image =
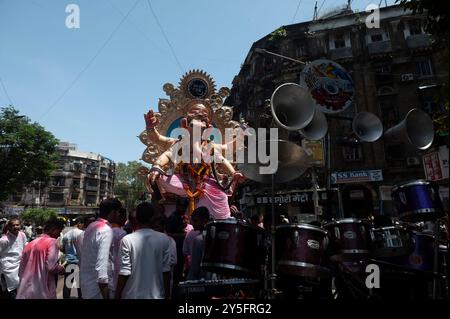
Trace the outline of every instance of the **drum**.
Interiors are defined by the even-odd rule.
[[[375,257],[386,257],[403,256],[407,255],[411,253],[413,249],[411,238],[407,230],[400,226],[389,226],[370,230],[371,239],[372,247],[372,255]]]
[[[328,231],[328,237],[330,242],[329,249],[330,259],[334,261],[352,261],[359,260],[368,256],[370,252],[370,221],[363,219],[359,219],[347,218],[345,219],[336,220],[328,223],[323,227]]]
[[[411,231],[411,240],[413,247],[412,251],[408,255],[389,258],[382,258],[382,260],[409,270],[415,270],[423,272],[433,272],[434,254],[434,236],[430,234],[415,231]]]
[[[247,277],[255,277],[261,275],[261,268],[265,260],[265,231],[261,228],[249,224],[241,221],[229,219],[231,220],[216,220],[208,223],[206,227],[206,232],[204,252],[201,266],[204,270],[216,273],[238,277],[246,276]]]
[[[442,217],[444,212],[443,209],[443,205],[439,195],[438,185],[424,180],[415,181],[400,185],[394,186],[392,190],[392,197],[400,219],[409,222],[414,222],[432,220],[438,217]]]
[[[323,260],[326,247],[326,240],[327,232],[321,228],[306,224],[284,224],[276,227],[275,243],[276,247],[276,255],[277,273],[281,274],[305,277],[316,277],[330,273],[323,265]]]

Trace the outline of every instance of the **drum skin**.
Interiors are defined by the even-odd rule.
[[[372,255],[375,257],[386,257],[405,256],[410,254],[414,247],[410,235],[407,230],[399,226],[389,226],[370,230],[372,250]]]
[[[324,254],[326,249],[326,231],[320,228],[306,224],[288,224],[276,226],[276,235],[275,239],[276,249],[276,253],[277,273],[295,276],[306,277],[316,277],[328,275],[329,271],[323,265]]]
[[[325,224],[324,227],[328,232],[328,237],[330,242],[329,251],[330,259],[334,261],[348,261],[359,260],[366,257],[370,254],[371,245],[370,232],[370,223],[368,220],[347,218],[345,219],[341,219]]]
[[[215,273],[239,277],[258,277],[261,273],[261,268],[264,264],[265,250],[264,244],[265,236],[265,231],[261,228],[240,221],[229,219],[231,220],[216,220],[207,224],[206,229],[205,245],[203,257],[201,265],[202,269]]]
[[[408,183],[394,186],[392,190],[392,197],[400,219],[409,222],[427,221],[443,216],[443,205],[439,195],[438,187],[436,184],[422,180],[418,180]]]

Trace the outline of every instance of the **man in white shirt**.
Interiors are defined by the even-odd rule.
[[[18,284],[19,286],[19,269],[22,252],[27,242],[26,235],[20,231],[21,225],[19,218],[13,218],[7,222],[5,227],[3,236],[0,239],[0,280],[6,285],[1,287],[5,294],[6,298],[14,299],[16,295]]]
[[[108,299],[109,295],[108,288],[108,284],[110,279],[112,264],[110,253],[113,240],[113,231],[110,223],[117,220],[119,212],[122,207],[121,202],[115,198],[109,198],[102,201],[99,206],[99,216],[96,221],[91,223],[84,232],[81,252],[82,260],[80,270],[80,283],[83,299]]]
[[[118,282],[116,290],[116,299],[157,299],[170,298],[171,245],[170,240],[167,235],[151,229],[154,210],[152,204],[145,202],[140,204],[136,208],[136,220],[138,229],[134,232],[125,236],[122,240],[119,253],[121,260]]]
[[[166,224],[167,218],[164,214],[158,213],[156,213],[152,220],[152,224],[151,228],[156,231],[163,233],[169,238],[170,242],[170,264],[171,268],[170,285],[170,295],[171,297],[173,292],[174,278],[174,270],[177,263],[177,249],[175,240],[167,234],[166,229]]]

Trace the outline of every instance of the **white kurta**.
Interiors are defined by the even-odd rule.
[[[110,251],[113,240],[113,231],[108,222],[103,219],[98,219],[98,220],[90,224],[86,230],[85,230],[82,242],[81,254],[80,283],[83,299],[102,298],[101,292],[98,283],[109,284],[109,279],[111,266]]]
[[[21,257],[24,248],[27,243],[27,239],[25,234],[23,232],[19,232],[17,236],[13,235],[13,234],[9,232],[0,238],[0,277],[2,274],[5,278],[8,292],[14,290],[19,286],[19,269]]]

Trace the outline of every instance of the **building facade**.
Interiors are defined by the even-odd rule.
[[[369,211],[377,213],[392,209],[388,194],[391,186],[406,181],[426,178],[423,161],[423,157],[436,148],[446,147],[448,153],[448,131],[441,136],[436,134],[432,149],[421,151],[416,149],[406,141],[398,142],[382,138],[373,143],[362,143],[355,140],[352,130],[352,120],[355,114],[362,111],[372,112],[380,118],[385,130],[401,122],[411,108],[419,108],[427,112],[433,119],[445,113],[442,86],[448,82],[448,52],[448,48],[437,48],[423,28],[424,15],[415,15],[399,6],[388,6],[380,9],[380,27],[368,29],[364,21],[369,13],[356,13],[347,7],[332,15],[311,21],[281,27],[253,44],[238,75],[234,78],[228,105],[234,105],[236,120],[243,118],[253,127],[276,127],[271,115],[268,101],[276,88],[283,83],[298,83],[304,65],[265,53],[261,49],[306,62],[318,59],[328,59],[339,63],[352,75],[355,91],[353,106],[340,114],[338,119],[327,115],[328,135],[322,141],[324,162],[315,168],[318,175],[319,187],[327,190],[328,197],[336,197],[331,190],[339,190],[338,195],[341,199],[341,214],[352,216],[364,215]],[[277,186],[277,193],[282,197],[290,193],[311,190],[311,174],[307,171],[302,177],[291,183]],[[258,198],[271,193],[260,187],[255,193],[242,192],[241,204],[253,212],[259,212]],[[295,203],[286,204],[278,202],[281,211],[292,216],[302,211],[302,207]],[[301,136],[295,132],[288,132],[280,128],[278,137],[302,144]],[[447,176],[441,179],[444,200],[448,201],[448,161],[447,157]],[[328,211],[329,216],[336,216],[336,211]],[[311,212],[311,208],[305,210]]]
[[[88,152],[79,151],[74,143],[61,142],[58,147],[60,157],[57,164],[57,168],[51,175],[50,182],[46,185],[40,185],[36,188],[30,188],[21,193],[11,196],[5,204],[6,210],[22,211],[24,207],[46,207],[56,209],[59,214],[93,214],[103,198],[112,197],[115,177],[115,163],[111,160],[99,154]]]

